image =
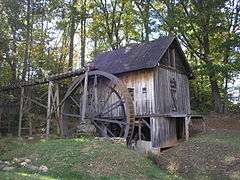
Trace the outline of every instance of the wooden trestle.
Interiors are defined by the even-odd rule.
[[[66,125],[69,121],[77,120],[74,126],[75,130],[79,124],[83,124],[90,120],[90,121],[96,128],[98,133],[110,137],[122,137],[126,138],[129,144],[133,135],[135,118],[134,108],[132,99],[126,87],[118,78],[111,74],[104,72],[87,68],[83,68],[75,71],[54,75],[43,79],[39,79],[7,85],[0,87],[1,94],[11,91],[20,90],[19,110],[18,133],[19,138],[22,134],[24,117],[26,117],[31,109],[35,106],[40,107],[46,111],[45,132],[47,138],[50,134],[52,120],[56,119],[59,134],[60,133],[64,136],[71,134],[69,132],[70,128]],[[37,95],[32,93],[34,87],[41,85],[48,85],[47,91],[37,97]],[[61,90],[60,86],[63,80],[74,78],[73,82],[69,86],[68,90],[65,92],[60,92]],[[31,128],[32,124],[31,118],[28,123],[30,129],[29,134],[32,135]]]

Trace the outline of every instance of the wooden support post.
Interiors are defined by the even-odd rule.
[[[19,118],[18,133],[18,137],[21,137],[22,124],[23,114],[24,98],[24,87],[21,87],[20,103]]]
[[[206,132],[207,127],[206,126],[206,121],[205,117],[202,117],[203,123],[203,132]]]
[[[94,96],[95,110],[98,114],[99,111],[98,106],[98,98],[97,85],[97,75],[95,75],[94,80]]]
[[[80,124],[86,124],[85,118],[86,108],[87,103],[88,89],[88,69],[85,74],[84,87],[83,93],[82,108],[81,120]]]
[[[29,135],[31,138],[33,134],[32,127],[32,121],[30,116],[29,121]]]
[[[0,130],[2,126],[2,121],[3,107],[1,103],[0,112]]]
[[[8,134],[11,134],[11,122],[9,118],[8,123]]]
[[[52,105],[51,101],[52,93],[52,83],[50,80],[48,87],[48,104],[47,108],[48,106],[47,111],[47,121],[46,132],[46,136],[48,139],[50,132],[50,126],[51,112]]]
[[[63,113],[60,113],[59,120],[60,132],[61,136],[64,136],[62,137],[66,136],[65,125],[64,121],[63,120]],[[61,112],[63,112],[62,108],[64,107],[62,105],[61,107]]]
[[[138,131],[139,135],[139,140],[141,140],[141,129],[142,121],[143,120],[139,119],[138,124],[138,129],[139,133]]]
[[[59,128],[60,124],[60,114],[59,99],[59,86],[57,82],[55,85],[55,106],[56,110],[55,108],[56,115],[57,127],[57,133],[60,134],[60,126]]]
[[[29,107],[27,111],[28,115],[29,130],[29,136],[32,137],[32,118],[33,117],[29,116],[30,115],[29,112],[31,109],[32,105],[32,101],[30,101],[32,94],[32,88],[30,87],[28,92],[27,105]]]
[[[185,119],[185,138],[188,142],[189,138],[189,125],[191,118],[191,116],[186,116]]]

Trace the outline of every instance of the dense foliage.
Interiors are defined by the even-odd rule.
[[[1,12],[0,17],[1,22],[0,31],[0,83],[3,84],[17,81],[46,76],[46,74],[60,72],[85,65],[85,63],[89,61],[98,53],[107,50],[115,49],[133,43],[147,41],[157,38],[164,35],[174,34],[178,37],[191,64],[196,78],[191,83],[192,105],[194,109],[203,110],[214,110],[220,112],[224,112],[232,107],[228,97],[229,88],[229,82],[235,80],[240,70],[240,55],[239,51],[240,37],[240,18],[239,14],[240,8],[240,2],[236,0],[216,0],[212,1],[192,0],[178,0],[178,1],[166,0],[74,0],[0,0],[0,7]]]

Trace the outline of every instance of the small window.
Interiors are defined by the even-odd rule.
[[[145,87],[143,88],[142,89],[142,93],[145,94],[147,93],[147,88]]]
[[[168,52],[169,66],[173,68],[175,68],[175,49],[171,49],[171,47],[168,51]]]
[[[133,99],[134,101],[134,88],[128,88],[129,93]]]

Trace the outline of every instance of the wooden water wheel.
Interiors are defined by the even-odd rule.
[[[61,115],[61,122],[60,124],[63,135],[68,136],[75,132],[78,129],[79,125],[83,125],[90,124],[95,126],[96,131],[97,135],[107,137],[122,137],[126,139],[128,144],[131,141],[134,129],[134,125],[135,117],[134,108],[132,98],[129,93],[127,87],[115,76],[111,74],[96,70],[94,71],[89,71],[75,79],[70,86],[62,102]]]

